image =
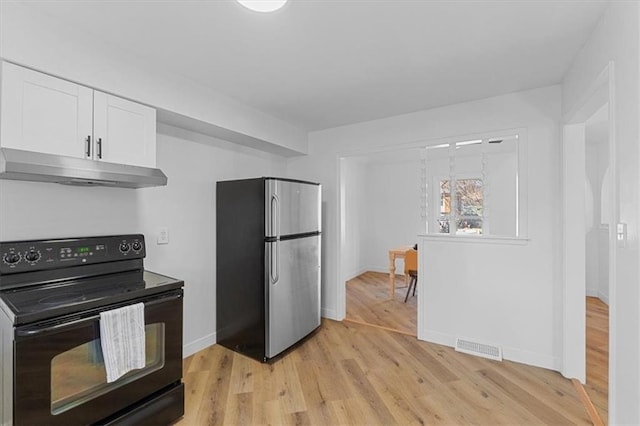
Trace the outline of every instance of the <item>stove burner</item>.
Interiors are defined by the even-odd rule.
[[[39,304],[50,305],[57,305],[63,303],[67,303],[85,300],[86,298],[83,293],[75,292],[68,292],[70,293],[65,293],[57,295],[50,296],[39,300]]]

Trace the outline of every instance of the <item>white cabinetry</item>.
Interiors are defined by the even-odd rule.
[[[0,91],[0,146],[10,148],[124,164],[152,167],[156,167],[156,111],[152,108],[35,71],[3,62]]]
[[[149,107],[94,90],[93,107],[93,133],[96,146],[94,157],[109,162],[154,167],[156,166],[156,111]]]
[[[84,139],[92,134],[92,125],[93,91],[88,88],[43,74],[7,63],[2,63],[2,76],[0,114],[0,145],[4,147],[77,157],[84,157]]]

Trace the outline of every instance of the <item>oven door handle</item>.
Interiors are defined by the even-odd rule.
[[[100,319],[100,314],[80,318],[70,321],[68,321],[51,325],[51,324],[21,328],[16,330],[16,337],[29,337],[54,332],[64,328],[72,327],[77,327],[83,324],[96,321]],[[177,300],[183,297],[182,292],[179,293],[159,298],[144,302],[145,308],[151,306],[172,301]],[[132,303],[128,303],[119,307],[129,305]]]

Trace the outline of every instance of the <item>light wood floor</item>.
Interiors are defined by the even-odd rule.
[[[385,273],[367,272],[347,282],[346,286],[347,312],[347,318],[360,322],[396,330],[409,334],[416,335],[417,319],[417,305],[415,297],[410,297],[407,304],[403,303],[406,292],[406,287],[402,276],[396,277],[396,290],[395,299],[389,299],[389,275]],[[586,350],[587,382],[584,387],[599,415],[604,424],[608,424],[608,361],[609,311],[608,306],[599,299],[594,297],[587,297],[586,304],[586,329],[587,346]]]
[[[403,276],[396,276],[395,299],[389,299],[389,273],[367,272],[346,283],[346,318],[355,321],[385,327],[415,336],[417,328],[417,292],[415,297],[410,296],[405,304],[404,300],[407,289]]]
[[[299,346],[272,364],[263,364],[216,345],[199,352],[184,360],[184,380],[186,388],[185,415],[178,425],[199,425],[236,424],[248,425],[311,424],[315,425],[402,424],[502,424],[513,425],[544,424],[591,424],[587,413],[570,381],[556,372],[506,361],[496,362],[455,352],[449,348],[417,340],[409,334],[416,332],[416,298],[403,303],[406,288],[402,277],[398,277],[395,302],[388,298],[388,274],[369,272],[347,283],[347,316],[357,321],[397,329],[400,333],[347,321],[339,322],[324,320],[321,329]],[[607,420],[607,363],[602,360],[608,352],[608,308],[597,300],[588,300],[587,307],[587,390],[603,421]]]
[[[591,400],[599,414],[602,421],[607,425],[608,415],[608,373],[609,351],[608,347],[609,331],[609,311],[608,306],[597,298],[593,297],[587,297],[586,311],[587,315],[586,321],[587,327],[586,339],[587,339],[586,365],[587,369],[587,382],[584,387]]]
[[[262,364],[216,344],[184,360],[184,380],[186,387],[185,416],[178,425],[248,425],[311,424],[315,425],[400,424],[494,424],[516,425],[539,424],[590,424],[586,413],[571,383],[556,372],[509,362],[496,362],[455,352],[450,348],[419,341],[415,337],[355,323],[325,320],[317,333],[273,364]]]

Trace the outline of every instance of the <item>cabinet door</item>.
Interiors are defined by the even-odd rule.
[[[149,167],[156,167],[156,111],[152,108],[94,90],[94,123],[95,159],[109,162]]]
[[[0,145],[4,147],[83,158],[87,157],[88,144],[86,140],[92,133],[92,103],[93,93],[92,89],[8,63],[2,62],[2,69],[0,116]]]

